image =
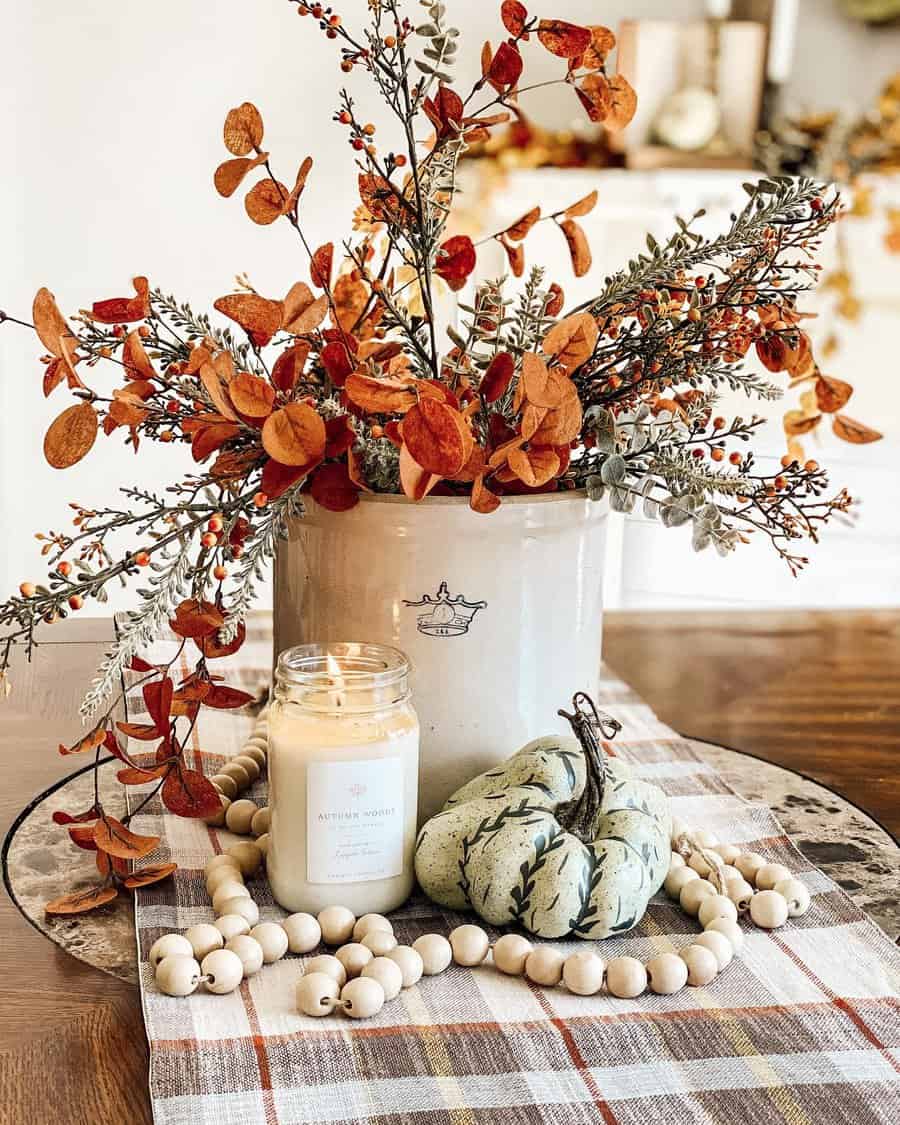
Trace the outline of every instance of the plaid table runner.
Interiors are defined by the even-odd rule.
[[[745,803],[620,680],[604,669],[598,701],[624,724],[614,751],[670,795],[674,816],[711,828],[725,841],[744,844],[799,873],[813,895],[810,912],[774,933],[747,927],[745,949],[708,988],[687,988],[672,997],[645,995],[631,1002],[602,995],[584,998],[501,975],[489,966],[474,970],[455,967],[404,992],[374,1019],[357,1023],[338,1016],[315,1020],[296,1014],[293,995],[303,959],[290,956],[264,969],[232,994],[171,999],[158,993],[145,957],[157,936],[214,918],[203,880],[204,863],[234,840],[228,832],[171,816],[153,802],[135,821],[136,830],[162,836],[159,855],[181,865],[173,880],[138,893],[136,905],[143,1007],[151,1052],[150,1087],[156,1125],[299,1125],[305,1123],[404,1125],[548,1125],[686,1123],[825,1125],[900,1123],[900,952],[836,885],[795,850],[767,807]],[[605,957],[627,953],[642,958],[689,944],[699,927],[660,892],[637,929],[599,947]],[[244,714],[204,710],[188,755],[209,775],[240,747],[253,721]],[[230,660],[226,681],[252,691],[267,679],[272,640],[263,626],[255,622],[244,648]],[[401,944],[427,931],[449,932],[463,918],[417,897],[391,918]],[[284,917],[261,880],[252,889],[264,920]],[[129,719],[140,716],[144,702],[137,692],[129,696]],[[162,641],[150,658],[171,657],[172,647]],[[265,783],[259,781],[249,795],[265,804]],[[134,743],[131,753],[146,752],[146,744]],[[556,942],[565,951],[584,944]]]

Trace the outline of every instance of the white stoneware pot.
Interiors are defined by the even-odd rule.
[[[575,690],[595,691],[600,661],[602,592],[608,524],[606,507],[575,493],[508,498],[492,515],[473,514],[466,499],[438,497],[414,504],[399,496],[366,496],[350,512],[332,513],[311,502],[278,551],[275,570],[275,652],[300,643],[338,641],[378,642],[401,648],[411,658],[413,702],[421,723],[419,821],[429,818],[458,786],[513,754],[523,743],[539,735],[567,730],[556,709],[568,705]]]

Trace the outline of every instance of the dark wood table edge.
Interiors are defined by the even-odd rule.
[[[876,816],[858,804],[849,797],[817,778],[800,770],[786,766],[751,751],[742,750],[723,742],[714,742],[709,739],[681,733],[680,737],[692,742],[726,750],[780,769],[787,773],[792,774],[832,794],[841,801],[853,808],[879,828],[900,851],[900,837],[894,834],[888,826]]]

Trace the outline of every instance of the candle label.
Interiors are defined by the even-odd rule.
[[[404,844],[404,779],[403,760],[399,757],[358,761],[311,761],[307,767],[307,878],[310,883],[364,882],[402,875]]]

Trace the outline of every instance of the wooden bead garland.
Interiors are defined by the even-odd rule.
[[[314,1017],[329,1015],[337,1005],[340,993],[340,985],[334,977],[324,973],[314,971],[305,973],[298,981],[296,992],[297,1007],[302,1013]]]
[[[269,811],[267,807],[261,807],[248,798],[238,800],[239,794],[251,786],[260,776],[267,762],[268,746],[268,721],[262,712],[252,735],[237,754],[228,760],[210,780],[222,797],[222,806],[220,811],[204,819],[212,827],[226,827],[235,834],[260,836],[268,832],[269,822]]]
[[[208,862],[205,873],[208,888],[221,907],[215,925],[203,923],[192,927],[183,935],[165,934],[155,942],[148,955],[160,990],[172,996],[189,996],[202,982],[209,992],[230,992],[265,963],[277,961],[287,952],[309,952],[321,941],[339,949],[309,958],[297,986],[297,1008],[305,1014],[318,1017],[340,1010],[353,1019],[372,1018],[404,988],[412,987],[425,975],[440,975],[452,962],[469,967],[480,966],[491,952],[498,972],[525,977],[544,988],[563,984],[576,995],[592,996],[604,989],[614,997],[634,999],[648,989],[660,995],[672,995],[685,986],[704,987],[741,951],[745,938],[736,918],[742,913],[763,929],[773,929],[807,912],[811,903],[808,888],[782,864],[767,864],[763,856],[718,843],[707,829],[693,834],[673,822],[673,849],[665,890],[688,913],[696,915],[705,931],[683,950],[658,954],[646,964],[628,955],[605,961],[591,950],[579,950],[568,957],[548,944],[534,945],[519,933],[503,934],[492,946],[486,932],[475,924],[464,923],[448,935],[423,934],[410,946],[398,945],[389,919],[372,913],[357,919],[347,907],[329,906],[315,917],[298,912],[281,922],[258,923],[258,910],[242,880],[260,867],[263,856],[254,844],[237,845]]]
[[[399,965],[387,957],[375,957],[362,970],[361,977],[376,979],[384,991],[385,1000],[389,1001],[395,998],[403,988],[404,975]]]
[[[243,978],[248,978],[260,970],[264,963],[264,952],[259,942],[250,935],[244,934],[235,936],[226,942],[225,948],[237,954],[243,965]]]
[[[646,967],[649,986],[654,993],[662,995],[670,995],[679,991],[688,983],[688,968],[685,960],[676,953],[668,952],[659,955],[650,960]]]
[[[365,934],[360,943],[370,950],[374,957],[385,957],[398,943],[392,932],[381,930],[373,930]]]
[[[595,953],[589,950],[575,952],[566,959],[563,966],[562,979],[568,990],[578,995],[588,996],[598,993],[603,985],[606,968],[605,961]]]
[[[783,864],[767,863],[764,857],[755,852],[741,852],[732,845],[719,845],[708,831],[687,833],[681,825],[673,830],[673,854],[679,854],[687,866],[673,865],[665,882],[666,890],[689,913],[697,913],[704,929],[714,929],[730,940],[737,951],[743,943],[743,937],[735,922],[738,914],[748,915],[759,928],[772,929],[782,926],[789,916],[799,917],[810,908],[809,890]],[[680,871],[704,869],[708,878],[684,881]],[[732,866],[737,875],[732,875],[729,870]]]

